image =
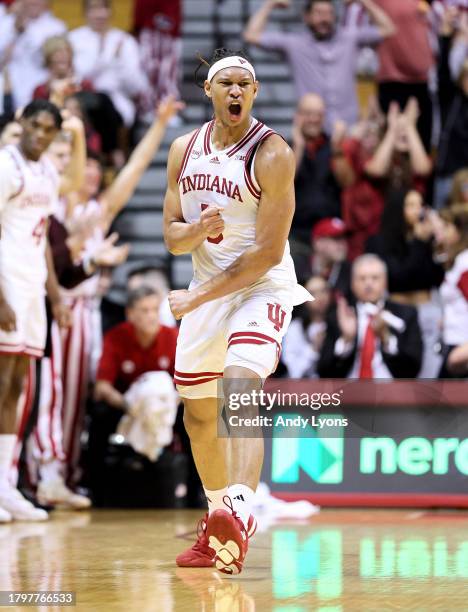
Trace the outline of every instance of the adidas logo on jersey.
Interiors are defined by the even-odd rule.
[[[252,322],[250,322],[246,325],[249,327],[258,327],[258,323],[254,321]]]
[[[235,158],[235,160],[237,160],[245,162],[246,158],[246,156],[244,155],[236,155]]]
[[[243,495],[241,494],[236,496],[235,495],[234,499],[239,500],[244,502],[245,500]]]
[[[220,164],[220,161],[218,157],[216,155],[214,158],[210,159],[210,163],[219,164]]]

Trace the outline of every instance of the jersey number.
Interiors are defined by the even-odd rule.
[[[32,234],[34,241],[35,239],[36,246],[39,246],[45,234],[47,225],[46,222],[46,218],[41,218],[41,219],[34,228]]]
[[[220,234],[214,238],[212,238],[208,237],[207,240],[209,243],[218,244],[224,239],[223,234]],[[207,204],[202,203],[201,206],[201,210],[203,211],[209,207],[209,205]]]

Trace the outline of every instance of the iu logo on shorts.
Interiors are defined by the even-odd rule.
[[[268,318],[273,324],[276,331],[280,331],[284,323],[286,312],[281,308],[280,304],[272,304],[268,303]]]

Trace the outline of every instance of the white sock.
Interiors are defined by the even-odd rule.
[[[58,459],[53,459],[53,460],[40,464],[39,471],[40,481],[47,482],[59,480],[63,480],[62,471],[62,464]]]
[[[226,505],[224,504],[223,499],[228,493],[228,488],[227,487],[217,490],[208,490],[204,488],[205,495],[208,503],[208,511],[210,515],[214,510],[219,509],[226,509]]]
[[[0,434],[0,488],[10,488],[11,484],[9,481],[9,476],[14,456],[14,450],[16,445],[17,437],[15,434]]]
[[[228,489],[228,493],[234,508],[244,524],[245,528],[247,529],[248,522],[251,512],[252,503],[255,492],[249,487],[243,484],[233,484]]]

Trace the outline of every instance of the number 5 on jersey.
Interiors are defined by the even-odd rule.
[[[214,238],[212,238],[208,237],[207,240],[209,243],[218,244],[224,239],[222,232],[221,234],[220,234]],[[203,211],[209,207],[209,205],[204,203],[202,203],[201,206],[201,211]]]
[[[35,239],[36,246],[39,246],[45,234],[47,227],[47,218],[44,217],[40,219],[40,220],[36,225],[33,230],[32,234],[34,241]]]

